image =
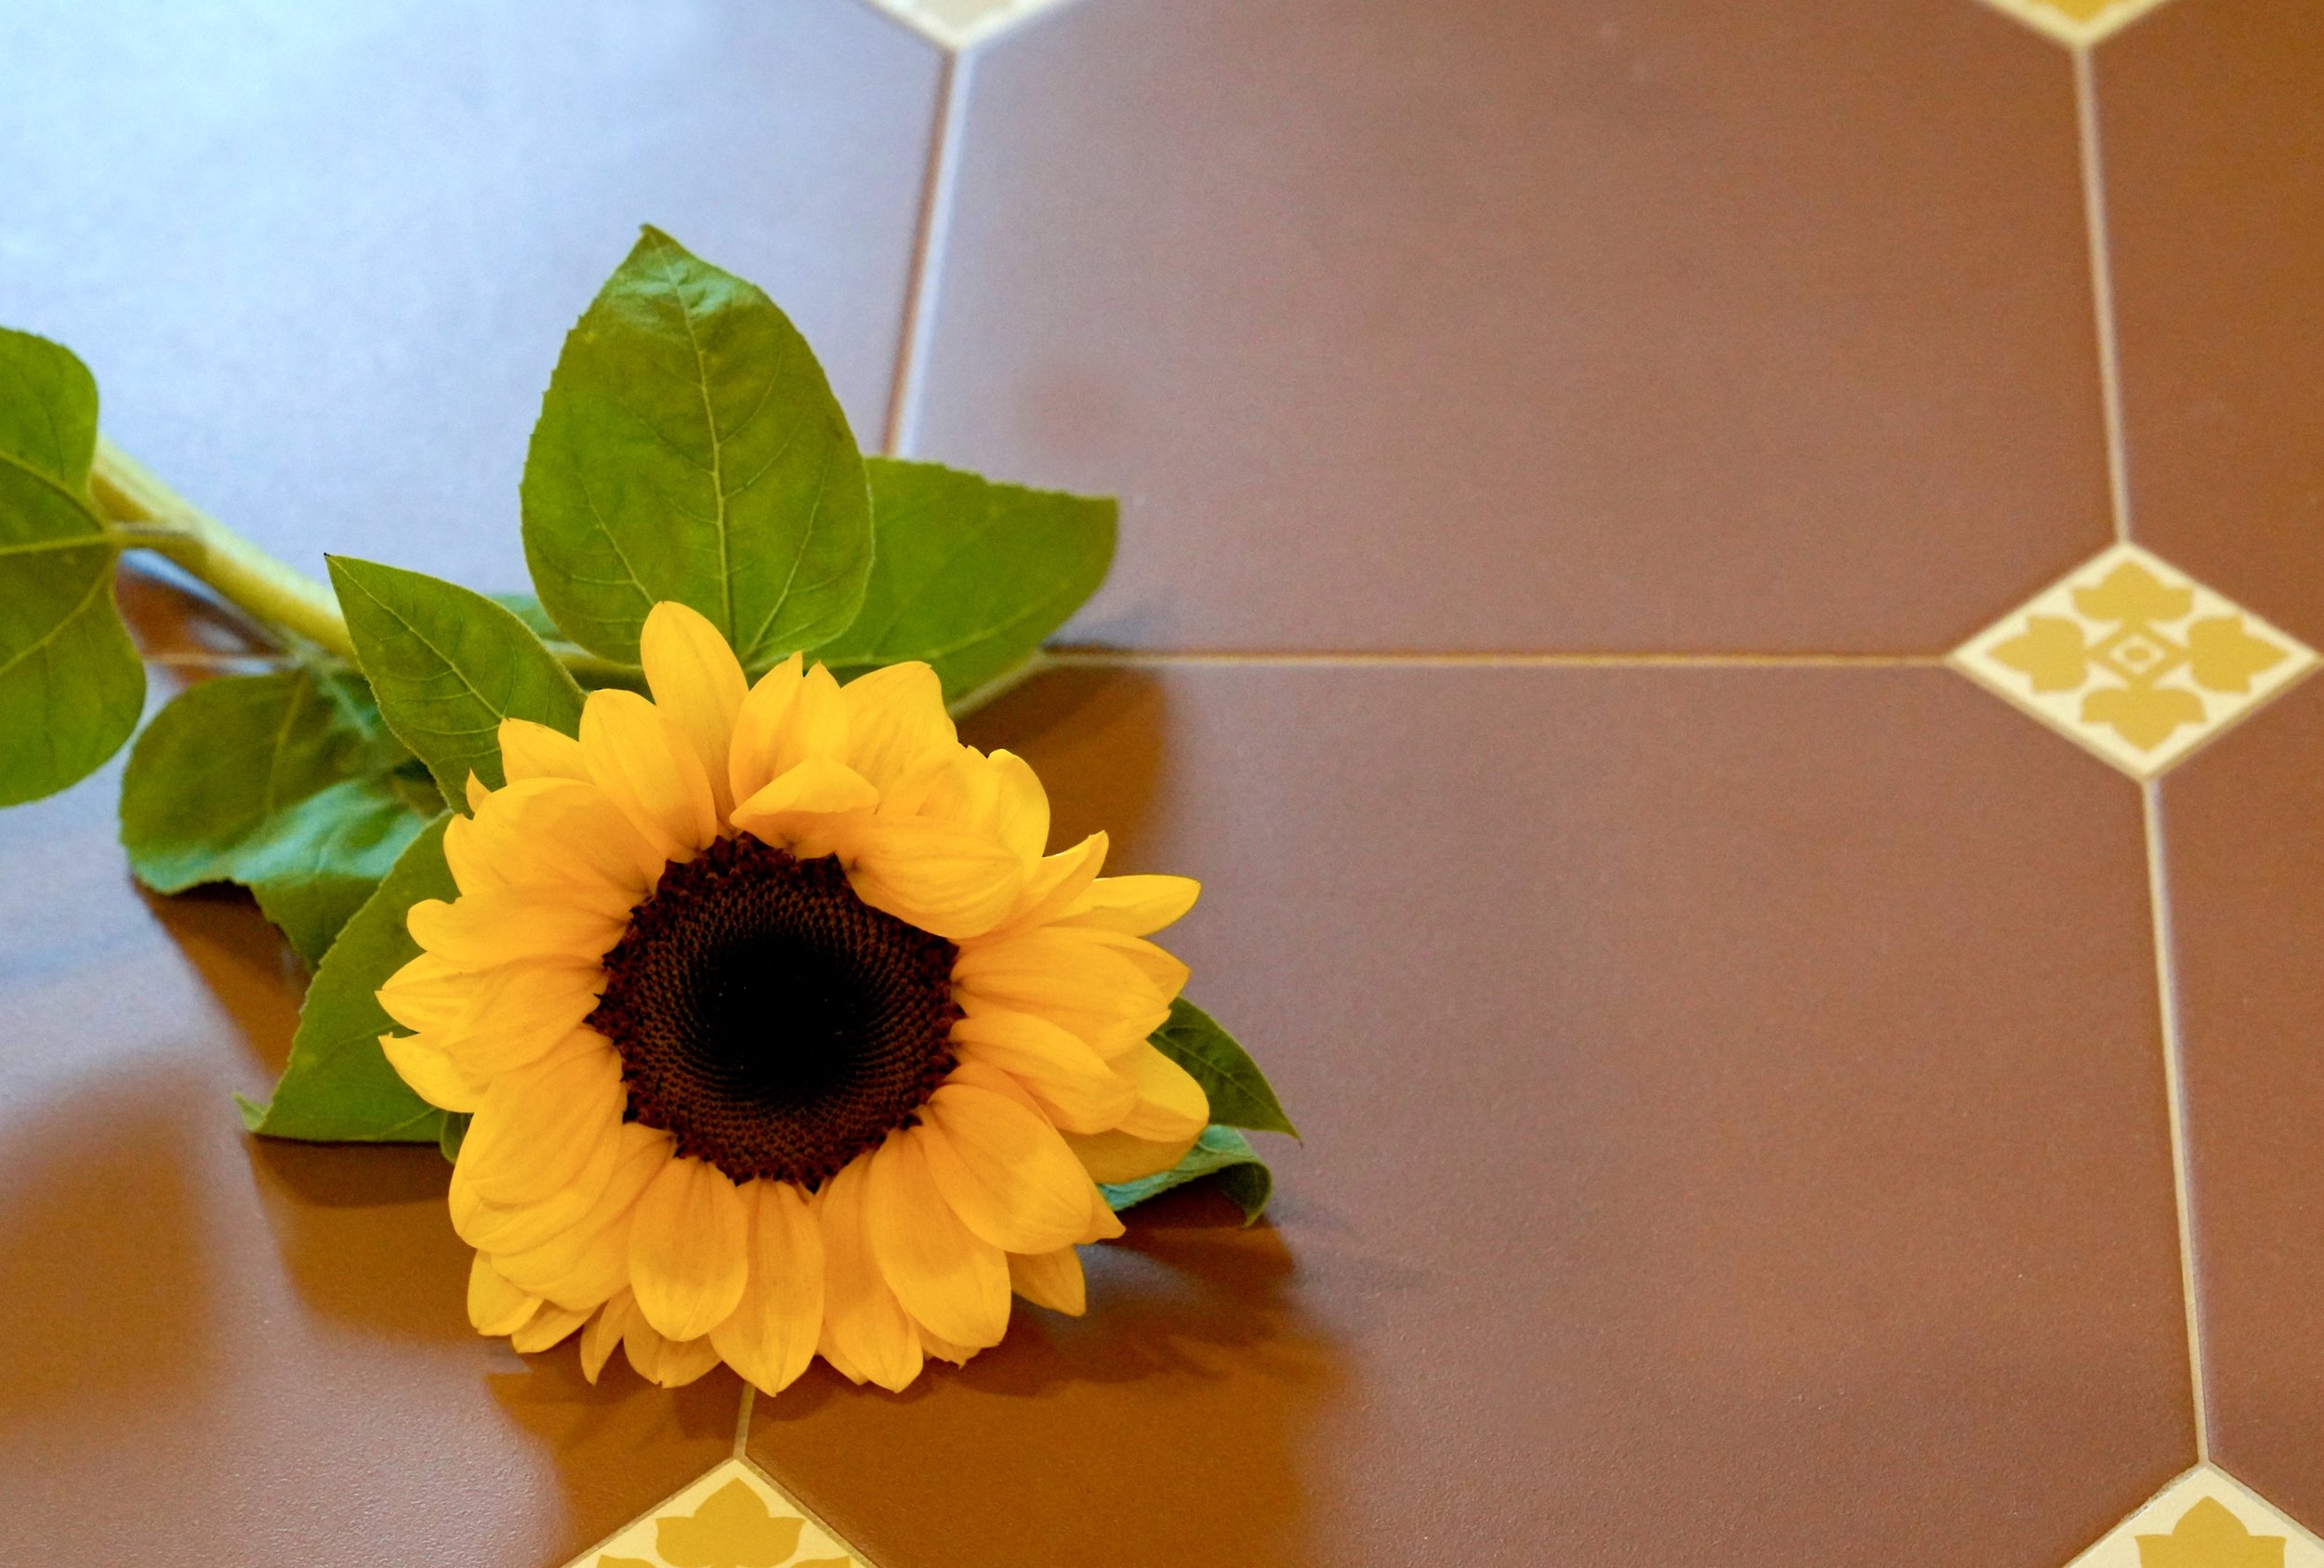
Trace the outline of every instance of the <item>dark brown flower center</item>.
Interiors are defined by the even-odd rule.
[[[608,982],[588,1024],[613,1040],[623,1059],[630,1118],[674,1134],[679,1153],[706,1159],[737,1181],[767,1177],[813,1188],[915,1116],[954,1064],[948,1032],[960,1014],[950,995],[955,944],[863,903],[833,857],[803,862],[744,834],[718,843],[689,863],[668,865],[654,892],[633,910],[629,929],[604,960]]]

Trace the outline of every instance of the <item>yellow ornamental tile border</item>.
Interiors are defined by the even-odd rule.
[[[2324,1568],[2324,1543],[2213,1465],[2203,1465],[2179,1478],[2073,1561],[2067,1568]]]
[[[565,1568],[872,1568],[870,1561],[843,1544],[795,1505],[762,1471],[742,1459],[729,1459],[567,1564]]]
[[[2089,46],[2099,42],[2167,2],[2163,0],[1987,0],[1995,8],[2069,46]]]
[[[2134,545],[2119,543],[1971,639],[1948,658],[1952,666],[2139,780],[2154,778],[2312,672],[2319,660],[2305,645]]]
[[[872,0],[873,4],[947,49],[960,50],[989,38],[1015,23],[1063,4],[1065,0]]]

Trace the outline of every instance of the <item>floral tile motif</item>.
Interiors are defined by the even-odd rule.
[[[763,1473],[745,1461],[730,1458],[568,1564],[566,1568],[871,1568],[870,1564],[801,1511]]]
[[[2071,1563],[2067,1568],[2324,1568],[2324,1544],[2216,1467],[2204,1464],[2177,1480]]]
[[[948,49],[959,50],[992,36],[1010,26],[1057,5],[1063,0],[872,0],[874,4]]]
[[[1948,658],[1954,667],[2137,778],[2153,778],[2314,670],[2318,657],[2304,644],[2133,545],[2119,543],[1973,638]]]
[[[2084,46],[2097,43],[2162,4],[2166,0],[1988,0],[1996,8],[2068,45]]]

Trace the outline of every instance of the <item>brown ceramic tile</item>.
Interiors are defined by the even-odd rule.
[[[0,7],[0,323],[58,336],[90,360],[105,394],[107,430],[185,492],[268,545],[319,571],[323,548],[388,560],[497,589],[523,586],[516,492],[528,436],[563,335],[646,220],[766,286],[810,336],[866,444],[878,441],[890,390],[942,61],[934,46],[852,0],[685,0],[654,5],[537,0],[480,7],[409,0],[371,7],[159,7],[128,0]]]
[[[2212,1454],[2221,1465],[2313,1527],[2324,1526],[2324,1452],[2317,1447],[2317,1410],[2324,1407],[2324,690],[2312,682],[2161,785],[2182,1024],[2185,1093]]]
[[[1093,1312],[1078,1324],[1029,1312],[1000,1349],[892,1399],[818,1374],[759,1411],[753,1453],[885,1568],[1226,1562],[1279,1565],[1908,1562],[1925,1568],[2064,1563],[2195,1458],[2138,787],[1947,671],[1173,667],[1054,673],[979,718],[974,738],[1022,749],[1045,771],[1063,839],[1106,825],[1124,866],[1199,874],[1210,893],[1177,944],[1195,967],[1194,991],[1261,1051],[1308,1136],[1281,1149],[1274,1222],[1245,1232],[1201,1194],[1148,1212],[1093,1265]]]
[[[466,1258],[444,1213],[445,1164],[433,1149],[327,1149],[257,1141],[244,1135],[228,1090],[263,1093],[286,1048],[298,997],[292,960],[246,901],[219,895],[149,901],[133,890],[113,837],[113,770],[63,797],[0,816],[0,1559],[67,1568],[128,1563],[231,1563],[257,1568],[369,1568],[382,1562],[537,1566],[561,1561],[719,1460],[731,1447],[739,1386],[724,1373],[673,1396],[616,1367],[597,1390],[581,1382],[572,1351],[525,1360],[470,1333],[464,1313]]]
[[[2173,0],[2102,46],[2095,65],[2104,141],[2134,537],[2303,638],[2324,636],[2324,189],[2315,175],[2324,151],[2324,10],[2306,0]]]
[[[1123,493],[1128,507],[1116,577],[1073,629],[1083,639],[1145,647],[1942,651],[2111,537],[2070,57],[2017,21],[1966,0],[1881,7],[1777,0],[1745,6],[1403,0],[1102,0],[1036,19],[971,56],[958,169],[913,450],[1032,480]]]

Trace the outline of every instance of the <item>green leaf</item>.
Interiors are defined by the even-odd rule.
[[[262,1105],[239,1097],[245,1124],[256,1134],[291,1139],[332,1141],[442,1142],[444,1113],[419,1099],[397,1075],[376,1043],[380,1034],[399,1028],[378,1005],[374,992],[420,951],[405,930],[405,913],[418,900],[458,896],[441,849],[446,817],[438,817],[415,838],[325,955],[309,988],[287,1065],[270,1103]]]
[[[1126,1183],[1100,1185],[1109,1206],[1117,1212],[1195,1180],[1208,1178],[1244,1211],[1247,1224],[1255,1222],[1264,1211],[1272,1193],[1272,1173],[1239,1131],[1216,1124],[1205,1129],[1190,1152],[1170,1170]]]
[[[134,730],[144,703],[144,671],[113,602],[112,591],[117,553],[87,493],[96,440],[98,399],[94,379],[79,360],[61,346],[30,334],[0,329],[0,806],[56,793],[95,770],[114,753]]]
[[[1152,1034],[1150,1042],[1200,1082],[1208,1099],[1212,1120],[1228,1127],[1299,1136],[1259,1066],[1236,1040],[1202,1009],[1182,996],[1173,1001],[1169,1019]]]
[[[614,661],[637,663],[641,623],[655,601],[679,600],[706,615],[752,671],[844,631],[860,607],[872,561],[872,518],[864,465],[843,413],[804,337],[760,290],[692,256],[667,235],[649,228],[565,340],[529,450],[522,488],[523,539],[535,587],[555,622],[580,645]]]
[[[120,830],[134,871],[148,886],[166,894],[208,882],[245,885],[311,967],[434,811],[398,774],[410,758],[385,727],[360,678],[342,670],[300,668],[277,673],[224,678],[195,685],[167,705],[138,739],[123,779]]]
[[[576,733],[584,695],[563,666],[515,613],[478,593],[423,574],[345,557],[331,557],[328,567],[360,660],[390,728],[430,769],[446,801],[463,807],[470,771],[494,789],[504,784],[497,738],[497,724],[505,716],[531,719],[570,734]]]
[[[939,465],[874,457],[867,459],[878,548],[861,612],[852,626],[816,652],[836,668],[922,660],[936,667],[948,699],[958,699],[1024,662],[1094,591],[1106,574],[1116,546],[1118,506],[1115,500],[1002,484]]]

